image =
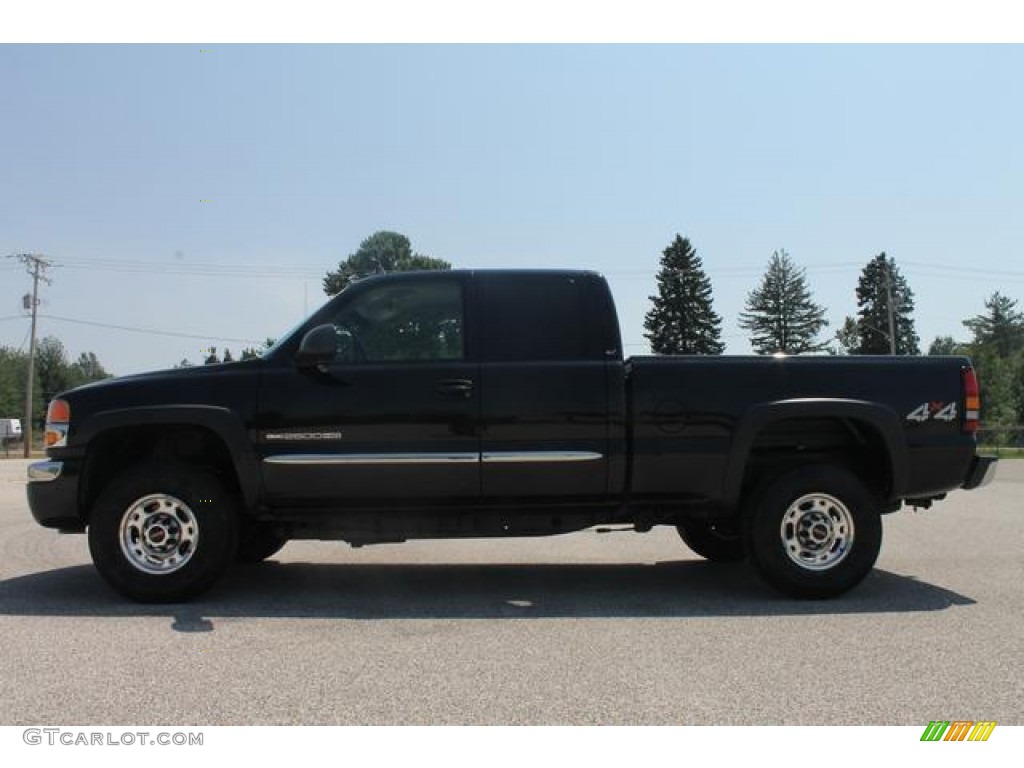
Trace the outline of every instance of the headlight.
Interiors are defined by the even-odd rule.
[[[44,437],[44,444],[46,448],[66,446],[70,420],[70,407],[66,400],[56,399],[50,402],[47,413]]]

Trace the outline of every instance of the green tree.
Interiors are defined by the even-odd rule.
[[[0,417],[24,419],[25,387],[27,382],[28,354],[8,347],[0,347]],[[41,415],[47,405],[37,385],[33,394],[33,413]]]
[[[37,344],[35,377],[33,391],[33,427],[36,432],[42,427],[48,402],[63,391],[110,376],[104,369],[94,353],[82,353],[76,362],[70,363],[64,346],[57,337],[47,336]],[[28,368],[28,354],[5,347],[0,347],[0,417],[23,419]]]
[[[895,343],[895,355],[916,355],[920,353],[919,342],[913,319],[914,303],[913,293],[906,281],[900,274],[894,260],[882,252],[870,261],[863,270],[857,285],[859,345],[851,352],[855,354],[889,354],[891,350],[889,322],[891,304]]]
[[[981,425],[984,433],[981,438],[986,444],[1005,445],[1012,439],[1014,428],[1020,424],[1022,412],[1018,398],[1019,381],[1024,372],[1020,355],[1007,358],[999,356],[994,346],[977,346],[972,349],[972,362],[976,370],[981,386]]]
[[[987,313],[964,320],[963,324],[972,331],[974,346],[991,346],[1000,358],[1007,358],[1024,348],[1024,315],[1016,309],[1017,302],[997,291],[985,302]]]
[[[674,240],[663,252],[660,270],[657,276],[658,295],[649,297],[653,306],[644,319],[645,334],[655,354],[720,354],[725,350],[720,338],[721,318],[713,311],[711,282],[703,269],[701,260],[688,240],[677,234]]]
[[[105,370],[95,354],[91,352],[80,353],[78,360],[70,366],[70,375],[74,386],[79,386],[83,384],[112,377],[111,374]]]
[[[1017,309],[1017,302],[996,291],[984,302],[987,312],[967,319],[962,322],[972,332],[973,340],[965,349],[970,354],[982,386],[982,439],[987,443],[999,446],[1020,438],[1015,431],[1024,420],[1024,317]]]
[[[796,265],[784,249],[773,253],[759,287],[749,293],[746,302],[746,310],[740,314],[739,325],[751,332],[751,343],[757,354],[803,354],[823,351],[827,345],[818,341],[818,334],[827,324],[824,307],[814,303],[806,283],[805,272]]]
[[[842,325],[837,331],[834,338],[840,348],[833,351],[837,354],[853,354],[859,345],[860,340],[859,335],[859,326],[856,319],[851,316],[846,316]]]
[[[1018,353],[1014,358],[1013,367],[1011,375],[1010,392],[1012,412],[1015,418],[1015,425],[1018,426],[1024,424],[1024,353]],[[1024,440],[1024,434],[1017,433],[1018,441]]]
[[[74,386],[70,366],[64,346],[56,337],[47,336],[38,343],[36,351],[36,383],[43,398],[47,403],[59,393]]]
[[[397,232],[385,231],[378,231],[363,241],[356,252],[340,262],[337,270],[328,272],[323,281],[324,292],[330,296],[339,293],[353,281],[372,274],[402,271],[425,270],[451,270],[451,264],[446,261],[413,252],[409,238]]]
[[[929,356],[958,355],[964,354],[965,350],[963,345],[950,336],[941,336],[935,338],[930,345],[927,353]]]
[[[240,360],[247,360],[261,357],[264,353],[274,346],[276,340],[268,337],[260,347],[247,347],[242,350],[240,354]]]

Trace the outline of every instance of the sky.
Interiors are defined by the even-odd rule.
[[[92,350],[108,370],[119,375],[199,361],[209,345],[234,351],[282,334],[325,300],[320,280],[374,231],[388,229],[408,235],[415,250],[465,268],[556,267],[594,269],[607,276],[617,301],[627,355],[648,353],[642,327],[662,253],[677,233],[691,240],[711,280],[728,354],[750,354],[747,334],[736,321],[774,251],[783,248],[805,272],[815,301],[826,306],[830,335],[857,309],[854,291],[862,267],[882,250],[892,257],[916,296],[915,322],[924,348],[938,335],[968,338],[961,320],[984,311],[983,302],[995,289],[1024,302],[1024,100],[1019,98],[1024,48],[1017,45],[185,45],[4,45],[0,51],[0,345],[26,349],[29,324],[20,304],[32,281],[9,254],[40,253],[55,263],[41,294],[39,335],[61,338],[71,357]]]

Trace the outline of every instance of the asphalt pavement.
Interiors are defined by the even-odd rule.
[[[269,563],[237,568],[209,594],[191,604],[140,607],[109,591],[90,564],[85,536],[63,535],[36,526],[24,501],[24,460],[0,460],[0,724],[230,725],[241,724],[624,724],[921,725],[935,719],[993,720],[1008,725],[1024,723],[1024,461],[1003,461],[995,484],[975,492],[958,492],[929,511],[886,516],[882,553],[876,569],[862,585],[838,600],[797,602],[774,593],[745,565],[711,565],[689,551],[670,528],[646,534],[584,532],[545,539],[428,541],[353,549],[341,542],[291,542]]]

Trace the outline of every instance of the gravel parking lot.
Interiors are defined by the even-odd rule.
[[[211,593],[192,604],[154,607],[128,603],[109,590],[90,566],[85,536],[62,536],[34,524],[24,495],[25,460],[0,460],[0,635],[4,642],[0,695],[0,724],[74,723],[79,724],[738,724],[923,725],[934,718],[1024,722],[1024,461],[1003,461],[997,482],[981,491],[956,493],[929,511],[888,516],[879,566],[863,585],[840,600],[798,603],[771,592],[746,566],[710,565],[689,552],[670,529],[647,534],[587,532],[539,540],[423,542],[352,549],[343,543],[291,542],[271,563],[238,568]]]

